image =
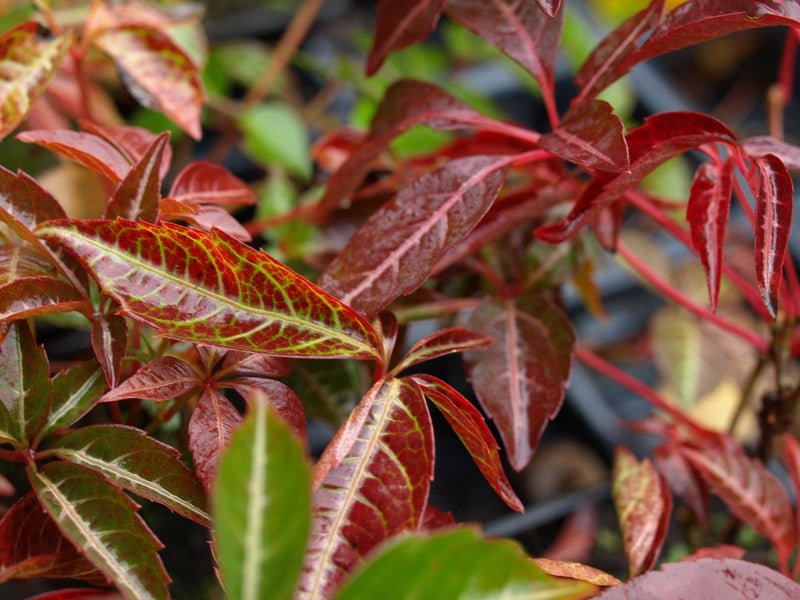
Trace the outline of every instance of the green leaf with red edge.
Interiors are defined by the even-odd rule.
[[[102,368],[110,388],[115,388],[118,384],[121,377],[122,361],[127,351],[128,329],[126,321],[122,316],[107,313],[94,315],[91,331],[91,341],[95,355]]]
[[[310,476],[302,445],[262,398],[251,403],[250,414],[242,426],[234,435],[220,462],[219,473],[213,492],[214,522],[217,554],[227,595],[232,598],[291,600],[300,573],[311,521]]]
[[[131,600],[160,600],[169,598],[168,578],[157,552],[162,546],[136,513],[136,505],[116,486],[97,473],[77,465],[59,461],[49,463],[36,470],[28,466],[27,473],[38,499],[66,537],[104,574],[108,577],[125,597]]]
[[[105,378],[102,370],[94,360],[73,365],[68,369],[60,372],[52,380],[53,392],[51,408],[46,423],[39,434],[39,438],[45,438],[50,434],[71,425],[87,413],[99,399],[105,389]]]
[[[311,537],[296,598],[303,600],[329,597],[353,568],[377,545],[398,533],[417,529],[424,513],[433,471],[433,433],[428,410],[421,392],[415,384],[387,376],[375,384],[351,414],[322,455],[312,472],[314,517]]]
[[[41,253],[26,245],[21,246],[8,245],[0,247],[0,285],[4,285],[20,279],[32,277],[53,277],[56,273],[51,263],[43,257]]]
[[[617,585],[621,583],[619,579],[599,569],[590,566],[575,562],[547,559],[549,558],[534,558],[532,562],[543,571],[549,575],[554,577],[570,579],[586,582],[599,587],[605,587]]]
[[[219,392],[214,389],[206,389],[201,396],[193,412],[188,425],[189,448],[193,457],[196,474],[207,491],[212,488],[221,454],[228,445],[234,431],[242,423],[242,417],[232,404]]]
[[[640,462],[627,448],[618,447],[615,452],[612,476],[612,495],[621,529],[631,578],[655,566],[668,530],[672,506],[672,499],[666,483],[647,458]]]
[[[80,260],[98,282],[102,290],[120,303],[126,314],[156,328],[160,334],[172,338],[248,351],[256,351],[285,356],[380,358],[380,340],[371,325],[351,309],[265,253],[253,249],[218,231],[207,233],[167,223],[155,225],[144,222],[86,220],[50,222],[38,230],[40,236],[63,245]]]
[[[87,311],[92,307],[77,290],[68,282],[53,277],[41,276],[18,279],[0,287],[0,322],[26,318],[41,315],[81,310]]]
[[[559,243],[573,236],[599,209],[619,202],[626,191],[633,189],[646,175],[671,158],[704,145],[717,142],[731,144],[736,142],[735,135],[719,121],[707,115],[691,112],[664,112],[647,117],[644,124],[630,131],[626,137],[630,159],[630,171],[622,173],[600,173],[594,177],[584,191],[567,217],[559,223],[538,228],[535,233],[539,238],[552,243]]]
[[[155,141],[159,135],[141,127],[128,125],[110,125],[102,126],[82,119],[78,121],[83,130],[101,138],[116,148],[126,159],[129,165],[134,165],[140,162],[142,158]],[[163,150],[162,162],[160,166],[160,179],[163,180],[166,176],[172,163],[172,149],[168,143]],[[123,172],[123,178],[128,169]]]
[[[509,163],[508,157],[484,157],[467,158],[451,161],[444,166],[422,176],[404,188],[390,201],[368,219],[329,266],[320,279],[320,286],[364,314],[376,314],[399,296],[410,293],[423,284],[437,263],[451,247],[467,235],[487,212],[502,186]]]
[[[721,281],[720,276],[723,258],[723,245],[730,207],[730,200],[732,188],[733,166],[732,159],[721,162],[707,162],[700,165],[696,172],[690,190],[686,213],[686,219],[689,224],[693,246],[698,253],[706,273],[711,309],[716,311]]]
[[[122,217],[133,220],[142,219],[148,221],[155,221],[158,213],[160,194],[160,176],[159,169],[162,162],[164,147],[168,144],[169,133],[165,132],[156,139],[141,158],[129,171],[116,190],[107,207],[105,214],[106,218]]]
[[[628,170],[630,166],[627,146],[624,135],[624,127],[620,119],[613,112],[613,107],[603,100],[585,100],[571,106],[556,129],[542,136],[539,143],[542,148],[562,158],[585,168],[611,172],[623,172]]]
[[[494,341],[491,337],[461,328],[448,328],[437,332],[416,342],[397,366],[393,368],[393,373],[400,373],[407,368],[438,357],[453,353],[479,349],[490,345]]]
[[[204,490],[195,476],[180,460],[177,450],[148,436],[141,430],[121,425],[95,425],[78,429],[52,439],[41,448],[65,461],[83,466],[101,474],[111,481],[143,498],[159,503],[183,516],[206,526],[210,524],[210,519],[205,510]]]
[[[367,61],[366,72],[368,76],[375,74],[380,68],[387,57],[392,53],[423,40],[434,31],[447,0],[378,0],[376,11],[375,29],[372,46]]]
[[[252,205],[257,203],[257,198],[247,184],[223,167],[207,161],[195,161],[184,167],[176,177],[169,192],[169,197],[179,201],[194,204]]]
[[[523,513],[524,508],[508,480],[501,464],[498,445],[481,414],[470,402],[448,384],[433,376],[424,374],[410,377],[420,388],[423,393],[441,412],[469,452],[481,472],[491,486],[510,508]]]
[[[470,317],[468,325],[471,330],[494,337],[494,343],[486,349],[465,353],[464,358],[468,375],[478,398],[485,411],[494,421],[499,431],[512,467],[519,472],[528,463],[548,422],[556,415],[562,404],[571,365],[571,357],[574,335],[570,322],[559,308],[548,299],[528,294],[515,300],[485,300]]]
[[[130,165],[123,155],[107,141],[102,138],[91,133],[68,130],[29,130],[16,135],[17,139],[23,142],[37,144],[76,162],[105,177],[113,183],[121,182],[130,169]]]
[[[23,120],[34,103],[43,92],[54,75],[71,42],[70,36],[55,36],[42,25],[32,22],[25,22],[4,32],[0,37],[0,138],[5,137]]]
[[[142,106],[161,111],[195,139],[201,138],[200,113],[205,97],[197,67],[187,55],[165,34],[153,29],[131,25],[120,25],[108,29],[92,40],[93,44],[113,59],[128,89]]]
[[[800,497],[800,442],[791,434],[786,433],[782,436],[784,441],[783,458],[789,474],[795,494],[795,498]],[[800,511],[795,507],[795,516],[796,534],[800,540]]]
[[[682,500],[685,505],[692,511],[698,523],[703,529],[707,530],[709,526],[709,492],[703,481],[681,453],[681,448],[676,442],[666,442],[656,448],[652,456],[652,460],[655,466],[664,478],[675,496]]]
[[[251,376],[242,376],[228,381],[219,383],[219,387],[229,387],[233,389],[248,401],[248,405],[252,408],[253,402],[266,400],[297,437],[305,443],[307,436],[306,415],[301,401],[292,389],[279,381]]]
[[[11,506],[0,521],[0,583],[13,579],[26,579],[44,577],[78,579],[101,585],[107,584],[106,578],[63,535],[39,502],[34,493],[30,492]]]
[[[12,431],[5,431],[23,442],[27,442],[35,436],[44,424],[51,404],[52,388],[47,357],[42,348],[37,346],[27,321],[22,320],[9,324],[4,339],[0,331],[0,401],[4,406],[12,420]]]
[[[513,541],[483,539],[473,528],[466,527],[427,535],[405,536],[387,544],[378,552],[345,584],[334,600],[360,600],[370,598],[380,598],[385,600],[470,600],[480,598],[493,599],[580,600],[592,596],[597,590],[594,586],[582,581],[573,581],[551,577],[538,567],[525,554],[521,547]]]
[[[754,194],[756,199],[755,246],[755,265],[757,284],[763,300],[772,317],[776,319],[778,295],[783,274],[782,268],[787,248],[793,208],[793,184],[791,176],[782,161],[774,155],[767,155],[753,159],[757,172]]]
[[[791,505],[787,493],[777,478],[770,473],[759,460],[749,458],[735,442],[727,438],[720,438],[720,444],[705,444],[700,450],[684,446],[681,451],[700,476],[728,506],[732,513],[760,534],[771,540],[777,550],[782,570],[786,567],[788,559],[795,545],[796,535]]]
[[[130,377],[102,397],[99,402],[113,402],[125,399],[142,399],[159,401],[172,400],[202,386],[204,377],[182,359],[171,356],[164,356],[152,360],[140,368]]]

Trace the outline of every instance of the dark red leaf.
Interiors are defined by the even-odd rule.
[[[164,356],[150,361],[130,377],[102,397],[100,402],[109,402],[132,398],[161,401],[174,399],[202,386],[203,376],[197,373],[189,364],[178,358],[170,356]]]
[[[674,600],[681,598],[713,598],[729,600],[791,600],[800,596],[800,585],[781,574],[763,565],[732,559],[704,558],[694,561],[665,564],[660,571],[653,571],[607,590],[597,598],[602,600]]]
[[[723,544],[717,545],[718,546],[701,548],[680,560],[684,561],[691,561],[703,558],[730,559],[741,559],[746,555],[746,550],[738,546]]]
[[[448,384],[433,376],[427,375],[419,375],[412,378],[420,387],[425,396],[439,409],[469,452],[481,472],[491,486],[510,508],[523,513],[524,508],[509,482],[501,464],[498,445],[479,411],[465,398]]]
[[[85,588],[68,588],[44,593],[29,597],[28,600],[122,600],[122,596],[115,591]]]
[[[613,486],[612,493],[621,529],[631,577],[635,576],[653,567],[659,555],[669,527],[672,503],[667,484],[647,459],[639,462],[629,450],[619,446],[615,453],[612,477]]]
[[[723,258],[723,245],[730,206],[730,199],[732,187],[733,164],[730,159],[724,162],[708,162],[701,164],[696,173],[690,189],[685,219],[689,222],[693,246],[698,253],[706,273],[711,308],[716,311],[721,280],[720,276]]]
[[[188,427],[189,447],[193,457],[197,475],[208,492],[212,487],[221,453],[227,447],[233,432],[243,420],[240,414],[227,399],[214,389],[207,389],[202,395],[192,414]]]
[[[121,374],[122,360],[127,350],[127,340],[128,330],[126,321],[122,316],[111,314],[101,314],[95,316],[92,322],[91,339],[93,349],[106,377],[109,387],[113,389],[118,385]]]
[[[795,171],[800,170],[800,147],[788,143],[771,136],[757,136],[748,138],[741,143],[741,147],[750,157],[762,157],[769,154],[777,156],[789,170]]]
[[[72,285],[62,280],[51,277],[30,277],[16,280],[0,287],[0,322],[26,318],[39,315],[90,309],[90,305]]]
[[[604,587],[614,586],[620,584],[620,580],[605,572],[590,566],[574,562],[556,560],[552,560],[547,558],[534,558],[533,562],[546,573],[551,576],[572,579],[587,582],[597,586]]]
[[[121,217],[133,220],[141,219],[154,222],[157,216],[160,196],[160,177],[159,168],[162,163],[164,147],[168,144],[169,133],[165,132],[158,137],[148,149],[139,161],[130,169],[115,192],[106,210],[106,217],[110,219],[117,217]]]
[[[5,212],[26,229],[31,230],[41,223],[53,219],[65,218],[66,214],[60,204],[34,180],[24,172],[20,171],[13,173],[0,166],[0,213]],[[6,221],[18,235],[29,241],[20,230],[20,227],[14,227],[13,223]]]
[[[397,374],[405,369],[417,364],[451,353],[473,350],[487,346],[493,342],[492,338],[485,335],[478,334],[462,328],[452,328],[441,330],[415,343],[402,360],[393,370]]]
[[[783,458],[790,476],[794,492],[796,498],[800,497],[800,442],[791,434],[783,434],[784,447]],[[800,510],[795,508],[796,534],[800,540]]]
[[[475,310],[468,324],[471,330],[494,337],[494,344],[485,349],[467,353],[464,358],[469,378],[485,411],[494,421],[501,435],[511,466],[519,472],[528,463],[548,422],[558,413],[564,398],[565,388],[569,376],[574,335],[570,322],[559,308],[545,298],[530,295],[514,300],[487,300]]]
[[[373,44],[368,58],[366,71],[367,75],[372,75],[379,70],[384,61],[389,54],[423,40],[435,29],[446,0],[378,0]]]
[[[553,17],[557,14],[560,8],[561,4],[561,0],[537,0],[540,7],[548,16]]]
[[[26,245],[17,246],[6,245],[0,247],[0,285],[4,285],[20,279],[31,277],[54,276],[55,271],[51,263],[40,253]]]
[[[488,210],[503,184],[509,161],[492,157],[475,157],[451,161],[444,166],[415,180],[369,218],[325,271],[319,282],[321,287],[362,313],[375,315],[399,296],[412,292],[425,282],[435,265],[453,245],[462,239],[479,221]]]
[[[169,193],[169,197],[184,202],[192,204],[217,204],[230,205],[245,204],[249,205],[257,202],[256,196],[245,183],[223,167],[206,161],[195,161],[186,166],[176,177]]]
[[[78,121],[82,129],[104,139],[124,155],[130,165],[139,163],[144,155],[156,140],[158,135],[141,127],[125,125],[101,126],[85,120]],[[162,181],[166,175],[172,162],[172,150],[170,145],[165,145],[160,170],[160,177]]]
[[[709,525],[709,494],[704,483],[680,452],[680,447],[674,443],[667,442],[658,447],[653,454],[652,458],[656,467],[666,480],[674,495],[681,499],[693,513],[701,527],[707,530]]]
[[[284,377],[289,375],[292,369],[292,362],[288,359],[264,354],[233,351],[228,351],[224,357],[221,368],[225,375],[236,376]]]
[[[793,196],[793,183],[790,175],[781,160],[772,154],[753,159],[757,169],[757,190],[753,190],[756,199],[755,248],[755,265],[757,282],[762,298],[772,317],[776,318],[778,295],[783,273],[782,269],[788,243],[789,233],[792,220]]]
[[[161,214],[161,218],[173,218],[186,221],[205,231],[211,231],[215,228],[240,241],[249,242],[252,238],[247,229],[222,207],[210,205],[188,205],[184,202],[183,206],[188,206],[189,210],[181,214]],[[172,209],[177,203],[167,197]],[[163,200],[161,206],[165,206]]]
[[[274,380],[256,377],[239,377],[220,384],[220,387],[231,387],[249,402],[260,401],[262,395],[289,427],[294,434],[305,444],[307,439],[306,417],[302,402],[291,388],[280,382]]]
[[[587,168],[611,172],[627,171],[630,166],[627,146],[624,135],[624,127],[620,119],[613,112],[613,107],[603,100],[585,100],[572,105],[557,128],[540,139],[539,144],[542,148],[568,161]]]
[[[430,504],[427,504],[418,528],[421,531],[433,531],[438,529],[447,528],[455,525],[456,521],[451,513],[443,511]]]

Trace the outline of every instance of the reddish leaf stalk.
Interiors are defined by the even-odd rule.
[[[617,247],[619,254],[646,280],[656,288],[666,297],[698,316],[743,339],[756,349],[765,353],[770,349],[770,343],[759,336],[720,316],[715,314],[691,301],[677,289],[659,277],[645,262],[638,258],[624,242],[620,241]]]
[[[797,47],[797,39],[796,35],[797,31],[787,30],[779,70],[779,81],[782,94],[782,102],[784,106],[788,104],[791,99],[794,85],[795,58]]]

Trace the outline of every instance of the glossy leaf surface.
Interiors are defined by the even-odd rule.
[[[105,388],[105,379],[101,368],[93,361],[76,364],[68,369],[57,374],[52,380],[53,390],[52,404],[46,423],[41,432],[40,437],[44,438],[51,433],[70,426],[88,412],[99,399]]]
[[[570,371],[572,346],[574,342],[574,334],[570,323],[559,308],[546,299],[535,296],[526,296],[516,301],[486,300],[472,315],[469,322],[470,330],[494,337],[494,344],[485,349],[464,354],[468,376],[485,411],[494,421],[501,435],[510,463],[515,470],[521,470],[529,461],[547,424],[560,409]]]
[[[668,530],[672,506],[672,499],[666,484],[649,460],[638,461],[630,451],[620,446],[615,452],[612,479],[612,495],[624,541],[625,551],[628,558],[630,576],[634,577],[654,566],[658,558]]]
[[[173,338],[249,351],[258,351],[287,356],[342,357],[377,357],[379,344],[373,328],[366,321],[344,305],[266,254],[255,250],[219,232],[206,233],[167,223],[155,226],[142,221],[56,221],[40,229],[40,236],[66,246],[89,270],[104,291],[120,303],[126,313],[154,327],[163,335]]]
[[[291,388],[281,382],[260,377],[244,376],[220,384],[220,387],[229,387],[235,390],[247,401],[251,409],[254,403],[267,401],[275,412],[280,416],[298,438],[304,442],[307,438],[306,417],[302,402]]]
[[[134,398],[161,401],[174,399],[202,385],[202,377],[191,366],[182,360],[171,356],[164,356],[155,359],[143,366],[134,374],[102,397],[100,402],[110,402]]]
[[[417,386],[412,383],[389,377],[376,383],[359,404],[328,446],[313,471],[314,498],[314,518],[311,537],[298,590],[297,600],[328,598],[346,576],[374,547],[395,534],[417,528],[423,516],[433,472],[432,426],[424,399]]]
[[[388,544],[355,574],[335,597],[336,600],[361,600],[367,598],[380,598],[388,600],[469,600],[476,598],[502,598],[513,600],[532,598],[547,600],[575,600],[588,597],[596,589],[588,583],[554,578],[547,575],[530,560],[516,543],[506,540],[483,540],[470,527],[426,536],[409,536]]]
[[[292,372],[293,362],[285,358],[256,353],[252,353],[233,351],[227,351],[221,365],[222,372],[235,376],[286,377]]]
[[[446,0],[378,0],[373,43],[367,61],[366,71],[367,75],[372,75],[378,71],[386,58],[391,53],[423,40],[434,31],[445,4]]]
[[[121,376],[122,361],[127,350],[128,330],[126,321],[122,316],[111,314],[99,314],[92,320],[91,341],[96,356],[104,372],[107,382],[111,388],[116,387]]]
[[[60,279],[52,277],[30,277],[16,280],[0,287],[0,322],[47,314],[65,312],[81,309],[87,309],[91,306],[72,285]]]
[[[394,372],[399,373],[412,366],[438,357],[453,353],[474,350],[491,345],[493,341],[491,337],[479,334],[460,328],[447,328],[437,332],[416,342],[398,365],[394,368]]]
[[[414,291],[426,280],[435,265],[453,245],[462,239],[479,221],[488,210],[502,186],[507,168],[507,160],[490,157],[474,157],[452,161],[406,186],[390,201],[369,218],[330,265],[320,279],[320,286],[364,314],[376,314],[399,296]]]
[[[0,167],[0,209],[9,215],[20,226],[15,226],[13,222],[6,221],[15,233],[27,240],[24,229],[33,229],[39,224],[48,220],[67,217],[60,204],[33,179],[23,172],[13,173],[4,168]]]
[[[800,147],[797,146],[771,136],[756,136],[748,138],[742,142],[741,147],[746,153],[753,157],[762,157],[768,154],[771,154],[778,157],[788,169],[793,171],[800,170]]]
[[[36,470],[28,470],[29,478],[39,500],[64,534],[72,543],[81,548],[85,556],[108,577],[125,597],[131,600],[159,600],[169,598],[168,579],[157,553],[160,545],[135,511],[135,504],[116,487],[105,480],[102,476],[82,467],[64,462],[52,462]]]
[[[221,454],[228,444],[234,431],[242,421],[242,417],[230,402],[218,391],[211,389],[204,392],[193,412],[188,425],[189,448],[192,454],[197,475],[206,490],[210,490],[213,484]]]
[[[435,377],[428,375],[413,376],[413,381],[417,383],[425,395],[442,413],[467,449],[486,480],[509,507],[523,513],[524,508],[508,480],[501,464],[498,445],[481,414],[470,402],[448,384]]]
[[[165,132],[155,140],[142,157],[128,172],[116,190],[106,210],[106,218],[121,217],[132,220],[142,219],[148,221],[155,221],[158,211],[160,195],[160,182],[159,169],[162,162],[164,147],[168,144],[169,134]]]
[[[157,502],[186,517],[207,526],[210,521],[204,509],[204,492],[199,482],[191,471],[181,463],[177,450],[150,437],[138,429],[119,425],[96,425],[79,428],[53,440],[45,447],[53,454],[64,460],[96,471],[122,487],[144,498]]]
[[[169,197],[179,201],[194,204],[250,205],[257,203],[257,198],[247,185],[240,179],[223,167],[207,161],[195,161],[186,166],[176,177],[169,192]]]
[[[291,600],[300,573],[311,521],[310,476],[302,445],[263,400],[252,403],[249,415],[242,426],[234,435],[221,461],[213,497],[216,548],[223,579],[228,597],[246,600],[259,600],[263,598]]]

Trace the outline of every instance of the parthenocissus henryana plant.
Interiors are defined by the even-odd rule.
[[[37,598],[169,598],[171,581],[158,555],[162,545],[144,522],[131,495],[164,506],[208,529],[220,587],[211,596],[253,600],[549,598],[727,598],[732,585],[751,598],[800,598],[799,514],[783,484],[800,494],[800,445],[790,430],[800,397],[797,357],[800,352],[800,283],[788,245],[793,203],[792,169],[800,169],[800,149],[782,140],[781,112],[791,99],[800,10],[796,0],[724,0],[652,1],[602,39],[575,74],[572,100],[555,99],[555,68],[568,3],[557,0],[379,0],[366,75],[373,76],[393,53],[428,39],[442,22],[457,23],[515,62],[534,79],[549,126],[544,132],[488,116],[431,82],[399,78],[381,95],[368,131],[329,127],[310,150],[279,136],[292,122],[284,106],[266,103],[323,2],[305,0],[257,76],[240,88],[211,94],[205,129],[218,129],[212,159],[244,133],[244,149],[286,185],[311,188],[310,155],[316,160],[320,194],[244,223],[229,211],[260,202],[252,187],[213,161],[188,161],[192,141],[182,137],[174,156],[170,136],[125,123],[118,109],[133,100],[163,114],[193,139],[202,138],[201,32],[197,7],[140,2],[34,2],[9,8],[0,38],[0,133],[80,165],[104,200],[97,218],[78,218],[59,193],[24,172],[0,169],[0,456],[10,469],[0,488],[10,503],[0,522],[0,581],[31,578],[78,579],[83,587],[44,593]],[[498,496],[514,511],[525,510],[504,471],[501,455],[515,472],[525,468],[563,401],[574,359],[611,378],[654,405],[655,415],[635,425],[661,440],[650,459],[619,447],[613,459],[612,493],[629,567],[628,582],[584,564],[528,556],[512,541],[489,539],[428,503],[435,458],[430,406],[442,413]],[[578,341],[560,299],[568,281],[597,316],[603,311],[592,268],[603,252],[613,253],[676,308],[744,345],[753,359],[752,381],[773,374],[761,396],[757,445],[746,449],[723,422],[711,427]],[[769,98],[770,134],[743,139],[715,117],[696,112],[663,112],[626,124],[599,94],[645,60],[743,30],[776,26],[786,42]],[[629,214],[685,246],[705,272],[708,298],[689,294],[661,273],[625,238]],[[700,160],[685,201],[663,200],[639,185],[658,166],[686,152]],[[43,322],[86,333],[92,351],[54,360],[37,341]],[[425,361],[458,352],[483,413],[449,383],[425,372]],[[678,502],[694,560],[669,563],[654,572]],[[451,134],[432,151],[399,154],[393,141],[420,126]],[[772,548],[771,567],[742,560],[745,549],[730,543],[745,525]],[[318,458],[309,456],[305,414],[333,425],[335,435]],[[292,269],[257,246],[270,235],[293,247]],[[730,512],[726,529],[711,525],[710,495]],[[411,325],[425,318],[437,326],[420,340]],[[739,215],[735,234],[726,231],[731,211]],[[773,457],[784,482],[765,467]],[[483,414],[493,421],[502,444],[496,442]],[[755,392],[752,384],[742,391],[743,407]]]

